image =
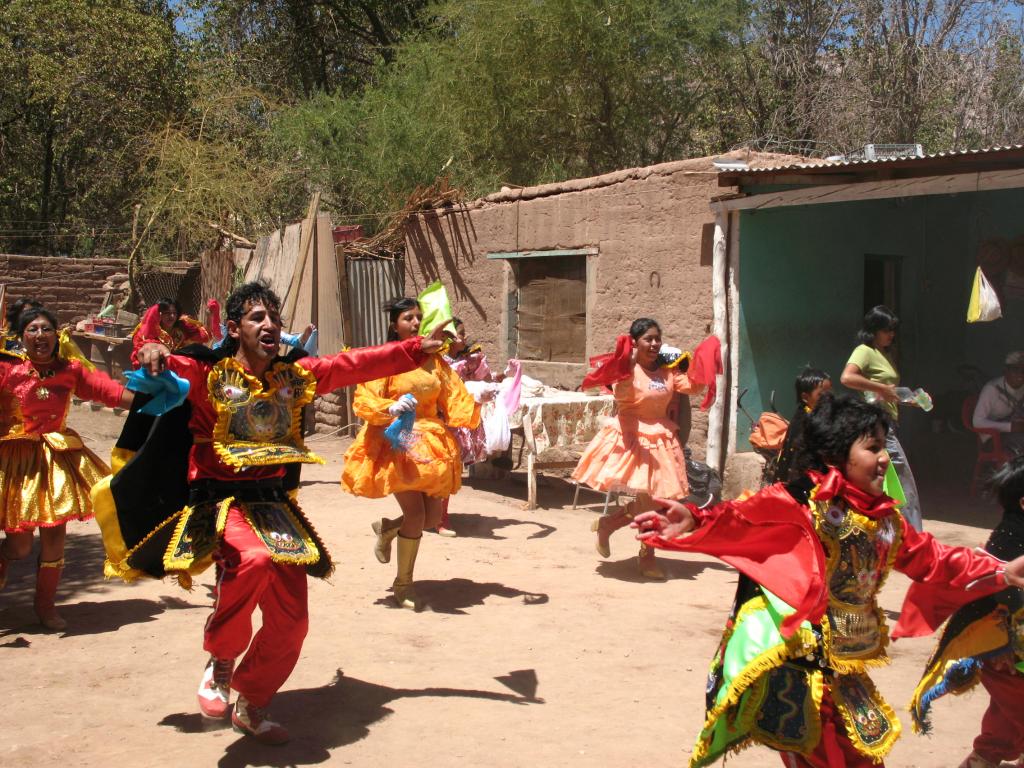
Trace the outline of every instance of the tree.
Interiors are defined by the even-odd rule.
[[[199,20],[197,38],[206,59],[232,59],[243,79],[278,98],[308,98],[319,92],[351,93],[361,89],[379,62],[391,63],[396,47],[418,24],[419,13],[428,5],[428,0],[191,0],[189,4]]]
[[[229,61],[198,66],[189,76],[190,90],[189,107],[182,116],[152,131],[144,140],[139,171],[147,180],[139,198],[141,220],[143,224],[141,253],[152,259],[171,252],[188,259],[220,238],[211,223],[236,232],[257,233],[278,227],[280,214],[290,215],[304,204],[308,191],[301,166],[273,153],[269,127],[276,105],[257,89],[239,82]]]
[[[399,208],[412,188],[433,182],[442,172],[471,194],[492,190],[501,182],[523,185],[650,164],[718,148],[710,72],[723,52],[727,29],[736,22],[725,2],[653,0],[537,0],[529,3],[471,0],[432,7],[425,29],[396,48],[393,63],[380,63],[371,82],[357,98],[324,94],[296,107],[278,121],[276,133],[319,178],[345,213],[364,214]]]
[[[0,97],[0,225],[6,229],[6,247],[24,250],[73,250],[77,245],[89,249],[96,247],[96,240],[124,228],[131,211],[128,202],[139,181],[135,174],[141,137],[181,106],[181,60],[175,44],[173,16],[163,3],[143,3],[126,0],[98,0],[86,4],[72,0],[11,0],[0,7],[0,76],[4,84]],[[52,233],[73,231],[92,234],[86,239],[53,237]]]

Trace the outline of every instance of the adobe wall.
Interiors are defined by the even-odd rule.
[[[470,337],[482,343],[491,361],[502,363],[506,356],[506,292],[515,287],[507,261],[486,259],[488,253],[597,247],[598,255],[589,257],[587,357],[611,351],[616,337],[637,317],[652,316],[662,324],[665,342],[690,350],[711,332],[712,316],[712,279],[709,246],[702,261],[702,233],[710,240],[710,198],[722,192],[716,185],[716,174],[709,161],[685,161],[661,168],[643,169],[529,190],[504,191],[469,206],[468,210],[439,215],[426,213],[407,223],[406,292],[412,296],[439,276],[449,288],[455,313],[465,321]],[[574,365],[564,363],[526,364],[526,372],[549,383],[575,388],[586,373],[585,357]],[[702,456],[707,433],[706,416],[695,409],[690,445]]]
[[[41,301],[58,315],[58,320],[63,324],[99,310],[104,297],[103,284],[110,275],[126,272],[127,264],[123,258],[77,258],[0,254],[0,283],[7,283],[6,298],[8,304],[22,297],[30,297]]]

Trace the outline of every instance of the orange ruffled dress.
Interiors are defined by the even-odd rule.
[[[355,414],[367,422],[344,457],[345,464],[341,480],[342,489],[357,496],[379,498],[401,491],[418,491],[432,497],[445,498],[457,492],[461,486],[462,465],[460,447],[448,427],[476,428],[480,422],[480,408],[466,389],[462,381],[440,357],[435,356],[413,371],[357,385],[352,406]],[[383,433],[395,418],[387,409],[406,393],[411,393],[418,402],[414,426],[414,439],[408,451],[395,451]]]
[[[663,368],[651,374],[638,365],[634,365],[632,377],[616,383],[613,390],[619,413],[602,427],[584,451],[573,474],[573,479],[595,490],[649,495],[678,500],[689,494],[684,455],[677,434],[677,424],[667,416],[674,394],[697,394],[704,387],[690,382],[685,373]]]

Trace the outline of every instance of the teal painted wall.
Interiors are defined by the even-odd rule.
[[[1007,350],[1024,349],[1024,300],[1008,301],[998,322],[969,325],[964,320],[979,243],[991,238],[1024,238],[1024,190],[1005,191],[806,206],[740,213],[740,389],[749,389],[742,403],[755,419],[767,407],[774,388],[779,411],[788,418],[794,410],[793,381],[798,371],[807,363],[828,371],[839,389],[838,378],[855,343],[855,335],[863,315],[865,254],[897,257],[901,265],[899,307],[901,326],[897,342],[902,383],[923,387],[935,396],[962,388],[962,377],[955,368],[964,363],[978,366],[990,376],[998,375]],[[737,450],[747,450],[748,420],[739,414]],[[904,421],[904,429],[927,424],[918,414]]]

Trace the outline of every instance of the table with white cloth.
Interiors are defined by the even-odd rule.
[[[579,455],[609,417],[615,415],[615,402],[612,395],[588,395],[578,392],[561,391],[553,392],[549,391],[542,396],[522,398],[518,409],[509,416],[509,426],[512,432],[522,435],[527,456],[528,498],[527,510],[537,507],[537,473],[545,469],[576,467]],[[544,453],[556,453],[564,457],[557,460],[545,460]],[[571,461],[564,458],[567,452],[577,457]]]

